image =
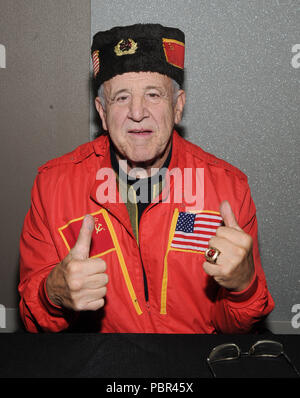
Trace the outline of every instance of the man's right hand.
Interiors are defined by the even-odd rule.
[[[105,261],[99,258],[89,258],[90,245],[94,228],[94,220],[92,216],[88,215],[84,218],[76,243],[62,262],[56,265],[50,273],[46,282],[46,288],[48,296],[52,303],[75,311],[96,310],[100,308],[104,305],[104,297],[106,293],[106,285],[108,281],[108,275],[105,273],[106,269],[106,265]]]

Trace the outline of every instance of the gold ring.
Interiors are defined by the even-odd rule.
[[[205,257],[208,262],[215,264],[217,260],[217,259],[221,252],[216,248],[212,247],[209,247],[205,252]]]

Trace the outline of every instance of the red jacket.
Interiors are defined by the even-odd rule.
[[[32,190],[31,208],[25,218],[20,245],[20,313],[27,330],[33,332],[43,331],[58,332],[79,324],[81,317],[88,315],[63,309],[51,303],[45,289],[45,281],[52,268],[63,259],[76,241],[83,217],[89,213],[95,217],[95,230],[93,234],[90,257],[100,256],[106,261],[109,280],[104,308],[92,314],[94,326],[99,332],[134,333],[244,333],[250,331],[254,323],[266,316],[275,306],[267,287],[258,249],[256,212],[246,177],[241,171],[190,143],[174,132],[172,154],[169,170],[176,168],[183,172],[184,168],[204,169],[204,205],[196,212],[206,219],[207,215],[218,218],[221,200],[228,200],[242,229],[253,237],[253,251],[255,266],[255,275],[249,287],[241,292],[231,292],[220,286],[204,272],[202,265],[205,259],[202,248],[194,250],[192,246],[178,246],[175,237],[178,226],[178,215],[191,213],[186,203],[169,203],[163,200],[164,190],[156,203],[151,203],[141,217],[139,228],[139,246],[134,236],[125,203],[99,203],[99,180],[97,172],[111,166],[108,138],[104,136],[80,146],[71,153],[50,161],[40,168]],[[142,265],[146,272],[149,300],[145,301],[145,296]],[[170,196],[174,191],[174,181],[170,178]]]

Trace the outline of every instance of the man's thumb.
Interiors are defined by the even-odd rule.
[[[241,229],[238,224],[236,219],[229,202],[226,200],[220,203],[220,212],[224,222],[225,226],[241,230]]]
[[[73,248],[72,249],[72,257],[75,258],[83,260],[89,258],[90,247],[91,243],[92,235],[94,228],[94,218],[90,215],[86,215],[83,220],[81,228],[76,242]]]

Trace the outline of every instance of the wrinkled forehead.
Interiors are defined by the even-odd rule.
[[[163,89],[167,91],[172,90],[172,80],[167,76],[159,73],[153,72],[128,72],[114,77],[108,81],[104,82],[104,86],[105,92],[109,93],[121,90],[131,90],[138,89],[155,88],[155,87]]]

